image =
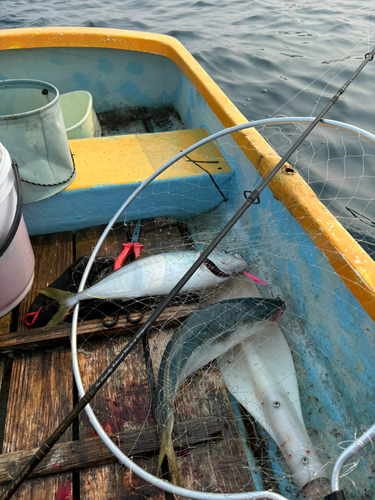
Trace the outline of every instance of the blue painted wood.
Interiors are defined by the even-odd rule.
[[[274,199],[267,188],[262,194],[260,205],[252,206],[235,226],[223,243],[223,247],[234,248],[246,258],[253,273],[271,285],[271,294],[279,295],[287,303],[287,311],[279,322],[292,350],[298,378],[303,412],[308,432],[329,472],[335,459],[341,451],[341,441],[350,440],[373,422],[375,411],[375,373],[374,324],[323,255],[281,203]],[[190,81],[174,63],[160,56],[103,49],[43,49],[0,51],[0,78],[34,78],[50,81],[64,93],[82,88],[92,93],[96,110],[101,113],[118,107],[174,105],[188,129],[204,127],[210,134],[222,128],[220,122]],[[216,234],[243,202],[243,191],[254,189],[260,177],[231,137],[216,141],[233,171],[230,176],[214,176],[229,201],[225,203],[207,176],[181,180],[155,182],[153,187],[128,208],[127,219],[168,215],[187,220],[198,249],[203,240],[202,234]],[[99,187],[79,192],[63,192],[48,200],[25,206],[24,213],[31,234],[77,229],[107,222],[113,215],[135,186]],[[348,480],[343,482],[348,499],[370,498],[368,490],[375,487],[371,471],[375,468],[374,454],[366,453],[355,471],[350,474],[355,486]],[[195,216],[210,210],[210,215],[201,223]]]
[[[252,478],[255,487],[257,491],[263,491],[266,489],[263,481],[262,476],[261,470],[255,459],[253,454],[248,444],[248,440],[247,433],[242,417],[240,409],[240,405],[231,393],[227,391],[228,398],[236,423],[243,446]]]
[[[260,205],[253,205],[233,228],[222,244],[224,248],[235,248],[249,263],[250,272],[270,284],[270,290],[263,292],[281,297],[286,303],[287,310],[278,321],[292,351],[298,378],[303,416],[308,433],[329,475],[335,461],[341,452],[343,441],[347,444],[373,423],[375,412],[375,356],[374,341],[375,325],[319,250],[281,203],[274,199],[272,193],[267,189],[262,193]],[[212,223],[207,228],[207,217],[202,228],[198,220],[189,226],[196,242],[202,241],[202,232],[214,234],[224,225],[243,201],[242,189],[248,170],[239,161],[227,205],[218,206],[210,215]],[[348,480],[343,480],[348,498],[361,499],[373,484],[372,471],[375,465],[375,454],[364,452],[355,470],[351,472]],[[255,189],[257,178],[253,183],[248,175],[247,189]],[[287,498],[296,499],[297,495],[291,494]],[[280,481],[280,489],[286,486]]]
[[[0,51],[0,79],[21,78],[33,78],[49,82],[56,86],[61,94],[81,89],[89,91],[92,95],[95,109],[99,113],[117,108],[146,107],[169,105],[174,102],[174,93],[178,85],[178,80],[182,73],[180,69],[166,57],[146,53],[117,50],[113,49],[56,47],[18,50]]]
[[[53,233],[59,231],[73,231],[107,223],[126,199],[139,186],[136,184],[98,186],[87,189],[63,191],[52,197],[38,202],[24,205],[23,215],[30,235]],[[179,220],[185,220],[198,214],[207,212],[223,201],[223,197],[216,188],[208,175],[204,175],[177,179],[157,181],[143,191],[140,196],[130,205],[123,218],[127,220],[172,215]],[[224,195],[228,196],[232,178],[232,173],[227,174],[216,174],[212,176]],[[184,197],[179,196],[184,192]]]

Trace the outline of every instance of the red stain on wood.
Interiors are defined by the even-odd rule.
[[[58,462],[56,461],[55,463],[51,465],[51,468],[54,468],[59,467],[64,465],[64,462]]]
[[[61,483],[56,493],[55,494],[55,500],[74,500],[74,498],[71,492],[70,482],[66,481],[65,483]]]
[[[107,434],[111,435],[115,435],[124,430],[129,423],[133,425],[136,424],[153,423],[153,419],[149,409],[149,403],[148,386],[145,384],[139,384],[131,383],[127,390],[120,389],[114,394],[114,398],[108,398],[105,400],[100,399],[95,403],[99,414],[106,415],[106,417],[100,419],[101,425]],[[88,434],[89,438],[99,436],[93,428]]]

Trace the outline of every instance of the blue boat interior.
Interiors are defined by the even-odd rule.
[[[267,187],[261,196],[259,205],[253,205],[220,243],[220,247],[240,254],[248,261],[250,272],[267,283],[267,287],[258,286],[263,295],[282,297],[288,307],[279,322],[292,351],[297,374],[304,418],[308,433],[330,475],[335,461],[344,447],[373,423],[375,413],[374,324],[314,243]],[[104,136],[135,134],[161,134],[190,129],[204,129],[211,135],[224,127],[190,80],[173,61],[158,55],[109,49],[69,47],[3,51],[1,55],[0,79],[21,78],[35,78],[52,83],[63,93],[81,89],[91,92]],[[153,182],[128,209],[121,219],[127,220],[168,215],[185,222],[197,249],[203,249],[243,203],[245,190],[253,190],[261,178],[233,137],[227,136],[215,142],[231,171],[214,178],[226,196],[221,195],[207,174],[196,177],[171,178]],[[106,223],[139,183],[132,183],[119,186],[99,186],[79,192],[65,191],[45,200],[25,206],[25,219],[31,234],[40,234]],[[371,499],[375,488],[373,453],[363,451],[355,468],[342,482],[347,499]],[[263,452],[267,455],[277,490],[289,498],[299,498],[298,489],[294,485],[275,445],[270,438]],[[244,436],[249,463],[256,463],[256,453]],[[255,482],[260,488],[265,485],[256,478]],[[262,433],[261,427],[255,422],[258,433]],[[88,212],[96,211],[88,221]]]

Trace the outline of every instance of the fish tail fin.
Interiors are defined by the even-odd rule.
[[[162,432],[160,447],[159,455],[158,460],[158,464],[157,475],[159,475],[161,469],[162,463],[166,454],[167,442],[167,433],[165,427]]]
[[[40,293],[44,295],[57,301],[60,305],[58,312],[54,315],[47,325],[48,326],[54,326],[61,322],[66,315],[73,306],[70,302],[68,306],[67,302],[77,294],[70,292],[47,287],[49,288],[43,288],[39,290],[39,294]]]
[[[159,475],[164,457],[167,456],[169,460],[169,463],[171,467],[171,471],[173,474],[174,479],[177,486],[181,486],[181,483],[179,471],[175,454],[173,446],[171,439],[168,439],[167,430],[165,427],[162,432],[159,456],[158,462],[158,466],[157,475]]]

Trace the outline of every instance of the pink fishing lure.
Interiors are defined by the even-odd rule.
[[[267,286],[267,284],[258,278],[246,272],[244,272],[245,275],[251,279],[263,285]]]

